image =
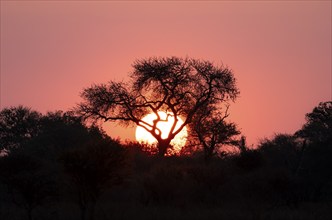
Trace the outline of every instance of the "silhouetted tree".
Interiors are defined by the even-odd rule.
[[[221,105],[228,99],[234,100],[238,94],[238,90],[235,84],[235,79],[231,70],[222,66],[214,66],[211,62],[192,59],[183,59],[175,57],[169,58],[153,58],[136,61],[133,66],[135,70],[130,74],[131,79],[130,83],[116,82],[111,81],[107,84],[94,85],[89,88],[85,89],[81,95],[84,100],[78,107],[79,112],[84,116],[94,119],[101,119],[105,121],[117,121],[121,122],[125,125],[132,123],[142,127],[149,132],[158,142],[159,155],[164,156],[170,146],[171,140],[186,126],[192,122],[194,116],[201,108]],[[162,138],[161,131],[157,126],[158,122],[163,121],[157,111],[163,111],[167,113],[168,117],[174,117],[174,122],[167,138]],[[151,124],[142,121],[142,117],[149,113],[154,113],[156,118]],[[175,127],[180,117],[183,119],[184,123],[178,128]]]
[[[90,220],[94,219],[94,212],[96,203],[103,192],[111,186],[119,181],[121,177],[120,171],[124,164],[124,152],[120,145],[116,141],[108,140],[99,141],[97,140],[85,144],[85,145],[63,153],[59,160],[63,166],[64,172],[69,176],[71,184],[72,183],[77,194],[78,203],[81,210],[81,219],[85,220],[88,214]]]
[[[19,106],[17,107],[4,108],[0,113],[0,152],[3,150],[9,151],[12,148],[18,147],[37,135],[40,127],[39,124],[41,118],[41,114],[27,107]]]
[[[303,152],[303,157],[301,165],[298,174],[299,178],[303,181],[306,195],[307,198],[316,202],[322,199],[332,199],[332,171],[331,173],[332,161],[331,159],[332,155],[332,142],[328,142],[320,143],[316,142],[308,144]]]
[[[12,200],[17,206],[22,207],[26,210],[27,214],[27,219],[32,220],[33,218],[33,210],[38,206],[43,204],[46,200],[48,198],[55,195],[54,188],[54,183],[50,177],[50,173],[43,169],[43,165],[41,160],[25,154],[20,149],[19,152],[11,153],[8,155],[0,158],[0,181],[7,186],[7,188],[11,196]]]
[[[189,137],[190,141],[199,144],[203,147],[205,159],[207,162],[215,154],[220,150],[222,146],[228,145],[229,146],[234,145],[238,145],[238,140],[235,139],[236,136],[240,134],[235,124],[224,121],[230,115],[227,113],[228,109],[228,105],[224,114],[222,114],[219,110],[213,109],[209,107],[200,109],[193,119],[193,122],[190,127],[192,132],[191,132]]]
[[[109,138],[102,129],[97,127],[93,125],[89,127],[83,123],[82,119],[76,116],[70,112],[55,111],[53,112],[49,112],[40,118],[39,129],[39,134],[29,140],[23,147],[26,148],[25,151],[34,156],[42,159],[46,161],[51,163],[55,163],[60,154],[66,151],[85,144],[92,140],[97,141]]]
[[[32,210],[43,202],[43,198],[47,196],[49,191],[56,193],[62,193],[52,186],[63,187],[63,179],[61,174],[62,170],[60,169],[58,157],[66,152],[76,149],[81,145],[83,149],[89,143],[97,143],[111,139],[100,129],[94,125],[89,127],[82,123],[81,118],[74,115],[70,112],[54,111],[56,112],[49,112],[45,115],[38,114],[38,123],[29,123],[29,131],[35,130],[36,132],[30,135],[26,135],[24,141],[20,141],[19,147],[11,148],[7,155],[2,158],[1,171],[1,181],[11,189],[11,194],[16,204],[25,207],[31,217]],[[27,109],[24,106],[17,109]],[[18,128],[19,131],[25,131]],[[99,158],[93,158],[97,161]],[[103,155],[100,156],[102,161]],[[86,165],[82,164],[83,168]],[[15,125],[18,123],[11,123]]]
[[[306,122],[301,129],[295,133],[295,136],[304,139],[302,153],[301,161],[298,173],[299,177],[306,183],[305,186],[309,198],[316,201],[327,195],[326,191],[332,191],[332,173],[330,169],[332,162],[331,158],[332,156],[332,101],[327,102],[322,102],[314,108],[312,112],[306,114]]]
[[[240,151],[240,153],[242,153],[248,151],[249,148],[247,144],[246,138],[245,136],[241,136],[240,140],[238,140],[236,145],[237,145]]]
[[[91,126],[89,127],[85,125],[80,117],[75,116],[70,112],[54,111],[56,112],[49,112],[41,117],[40,122],[40,126],[38,135],[25,144],[24,147],[28,151],[30,155],[34,155],[36,157],[41,158],[49,163],[55,163],[60,154],[64,151],[83,145],[88,142],[92,140],[102,140],[107,137],[103,130],[95,126]]]
[[[323,102],[319,103],[319,105],[315,107],[311,113],[306,114],[306,123],[302,128],[302,129],[297,132],[296,133],[297,136],[304,138],[312,142],[321,142],[332,141],[332,101],[328,101],[330,102]]]

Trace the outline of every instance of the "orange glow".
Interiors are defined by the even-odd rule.
[[[155,138],[147,131],[142,127],[138,126],[137,125],[135,137],[136,136],[137,141],[144,143],[152,144],[156,144],[157,142]],[[181,132],[177,135],[175,137],[171,142],[171,144],[174,148],[174,152],[179,152],[184,145],[185,145],[187,137],[187,129],[188,128],[184,127]],[[172,126],[174,122],[174,117],[170,116],[169,116],[167,121],[161,121],[157,123],[157,127],[161,130],[162,134],[161,135],[163,139],[167,138]],[[142,118],[143,121],[148,123],[148,124],[152,125],[154,119],[158,118],[157,117],[154,113],[151,113]],[[160,115],[161,120],[166,120],[167,116],[168,115],[164,112],[158,112],[159,117]],[[179,117],[175,130],[179,128],[183,123],[183,122]]]
[[[222,63],[233,70],[241,93],[239,98],[230,107],[230,119],[238,125],[250,144],[256,144],[260,138],[269,137],[276,133],[294,133],[305,121],[305,114],[313,109],[319,102],[331,100],[331,26],[331,1],[182,1],[15,1],[1,1],[1,49],[0,108],[22,104],[42,112],[58,110],[69,110],[81,101],[79,95],[82,90],[92,84],[105,83],[110,80],[128,81],[127,73],[133,70],[131,66],[136,59],[147,58],[153,56],[167,56],[190,57],[212,61],[218,65]],[[135,127],[124,128],[107,122],[104,129],[112,137],[124,140],[135,140]]]

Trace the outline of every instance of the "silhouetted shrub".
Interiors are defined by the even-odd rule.
[[[264,162],[262,157],[261,152],[260,152],[256,150],[248,150],[240,153],[238,157],[236,159],[236,164],[242,169],[248,171],[256,169],[262,166]]]
[[[271,140],[266,140],[268,139],[262,141],[259,146],[259,150],[262,154],[266,162],[267,166],[276,167],[283,167],[289,170],[294,173],[297,171],[300,161],[302,151],[302,147],[301,143],[297,142],[296,138],[290,135],[284,134],[278,134]]]

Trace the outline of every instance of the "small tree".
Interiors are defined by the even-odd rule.
[[[128,83],[110,81],[108,84],[94,85],[92,87],[85,89],[81,95],[84,101],[78,107],[79,113],[86,117],[98,120],[123,122],[123,125],[135,124],[142,127],[146,130],[157,140],[158,144],[159,155],[163,157],[170,146],[171,140],[186,126],[192,123],[194,117],[199,110],[207,106],[211,107],[221,105],[229,99],[233,100],[237,97],[238,93],[235,83],[235,79],[231,70],[222,66],[214,66],[211,62],[187,58],[183,59],[175,57],[169,58],[153,58],[136,61],[133,66],[134,70],[130,76],[132,80]],[[173,116],[175,120],[167,137],[162,139],[162,133],[157,124],[162,120],[158,113],[160,111],[164,111],[169,116]],[[142,121],[142,117],[149,113],[154,113],[156,118],[153,123],[149,123]],[[179,128],[175,128],[180,117],[184,122]]]
[[[190,138],[194,145],[200,144],[203,147],[205,160],[209,161],[214,154],[218,153],[218,150],[223,146],[227,145],[229,146],[234,145],[238,145],[238,140],[235,139],[236,136],[240,134],[235,124],[234,123],[226,122],[225,119],[229,116],[228,111],[228,105],[224,114],[222,114],[220,110],[218,111],[211,109],[202,109],[194,118],[193,122],[191,125],[191,134]]]

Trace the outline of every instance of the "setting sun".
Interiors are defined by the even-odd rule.
[[[142,143],[155,144],[157,143],[157,140],[147,131],[143,128],[139,126],[136,129],[136,135],[135,133],[136,140]],[[181,150],[181,148],[185,145],[187,138],[187,130],[185,126],[182,131],[177,135],[175,137],[171,142],[171,145],[174,146],[174,150],[177,152]],[[173,116],[169,116],[167,121],[161,121],[157,123],[157,127],[161,130],[162,134],[162,138],[167,138],[168,135],[174,122],[174,118]],[[142,118],[142,120],[150,124],[153,124],[153,120],[157,118],[155,114],[151,113]],[[167,114],[164,112],[158,112],[159,116],[160,116],[161,120],[166,120]],[[183,121],[179,118],[176,126],[175,129],[178,129],[183,123]]]
[[[79,220],[120,219],[126,220],[153,219],[304,219],[332,219],[332,0],[208,1],[105,1],[81,0],[72,1],[0,0],[0,220],[67,219]]]

